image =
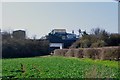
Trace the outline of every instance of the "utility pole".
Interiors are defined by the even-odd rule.
[[[74,34],[74,30],[72,30],[72,34]]]
[[[79,38],[81,34],[81,29],[78,30],[79,34]]]

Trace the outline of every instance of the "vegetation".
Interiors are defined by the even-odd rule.
[[[50,41],[43,39],[45,40],[39,39],[23,39],[11,38],[13,37],[11,33],[9,32],[2,32],[2,58],[10,58],[27,57],[31,57],[35,56],[46,55],[50,53],[49,42]],[[111,46],[119,46],[120,44],[120,34],[108,34],[106,31],[99,28],[94,28],[96,29],[92,29],[92,34],[87,34],[86,31],[82,32],[81,31],[79,28],[79,34],[82,34],[82,37],[75,42],[73,44],[70,48],[94,48],[98,47]],[[67,41],[65,45],[64,43],[64,47],[66,46],[70,46],[71,41]]]
[[[26,57],[31,57],[36,56],[45,55],[49,54],[49,41],[45,40],[30,39],[20,39],[12,38],[10,33],[6,32],[3,32],[2,35],[2,58],[11,58]]]
[[[99,59],[102,60],[114,60],[119,61],[120,59],[120,47],[116,46],[117,47],[109,47],[95,48],[82,48],[68,49],[58,49],[54,50],[54,54],[52,55],[59,56],[71,57],[84,58]]]
[[[9,78],[119,78],[118,66],[118,62],[114,61],[103,61],[97,60],[85,59],[73,58],[57,57],[53,57],[49,56],[51,57],[44,57],[30,58],[26,58],[8,59],[4,59],[2,60],[3,64],[2,66],[3,70],[3,76],[2,74],[3,79],[7,78],[11,79]]]
[[[115,34],[111,33],[111,34],[102,29],[98,28],[93,29],[91,31],[93,32],[90,34],[86,34],[82,35],[82,37],[76,41],[76,42],[72,44],[70,48],[91,48],[89,47],[93,48],[96,47],[94,48],[98,47],[113,46],[119,46],[120,44],[120,34],[114,33]]]

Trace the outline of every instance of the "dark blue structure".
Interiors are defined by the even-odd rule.
[[[49,33],[47,39],[48,39],[50,43],[62,43],[63,44],[63,48],[69,48],[72,44],[74,42],[79,38],[76,38],[76,34],[71,33],[67,33],[65,29],[53,29],[55,30],[51,30],[53,31]]]

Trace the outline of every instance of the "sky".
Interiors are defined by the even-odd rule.
[[[12,31],[20,29],[25,30],[26,30],[27,34],[27,36],[31,38],[36,35],[37,38],[39,38],[46,35],[53,29],[65,29],[71,33],[73,29],[75,33],[78,34],[78,29],[85,30],[89,33],[90,33],[92,28],[96,28],[98,27],[104,29],[108,32],[113,33],[118,33],[118,3],[114,2],[3,2],[2,5],[2,30],[8,30]]]

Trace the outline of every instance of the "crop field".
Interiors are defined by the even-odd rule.
[[[3,59],[2,62],[2,77],[5,78],[118,78],[119,72],[118,62],[116,61],[102,61],[98,60],[84,59],[63,57],[49,56],[47,57],[41,57],[27,58],[23,58],[7,59]]]

